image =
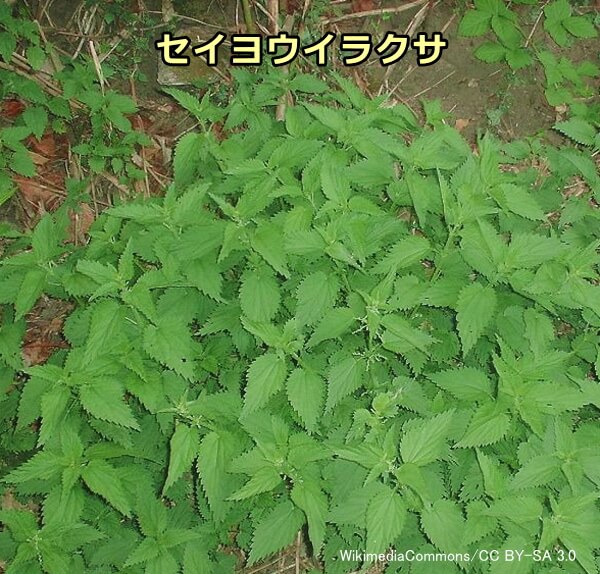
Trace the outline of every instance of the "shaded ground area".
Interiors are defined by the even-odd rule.
[[[474,49],[482,42],[482,38],[459,38],[457,32],[459,23],[466,6],[464,1],[438,1],[397,13],[361,17],[351,11],[374,7],[393,10],[407,3],[396,0],[386,0],[379,3],[368,0],[355,2],[338,2],[318,12],[324,19],[351,16],[344,20],[323,25],[316,19],[306,18],[306,26],[314,30],[342,33],[370,33],[374,39],[382,38],[387,31],[407,33],[442,31],[450,43],[439,62],[431,66],[419,67],[411,53],[400,62],[388,68],[382,67],[374,56],[364,65],[354,68],[346,68],[345,73],[352,76],[361,87],[372,94],[388,94],[391,99],[405,103],[418,113],[420,109],[419,99],[440,99],[444,110],[453,114],[465,136],[471,140],[478,131],[489,130],[508,140],[537,134],[551,127],[557,119],[557,112],[548,105],[544,93],[544,72],[538,64],[516,72],[511,71],[505,63],[489,64],[474,57]],[[227,33],[244,30],[243,18],[234,2],[215,0],[205,3],[174,0],[173,7],[180,17],[182,26],[194,26],[195,31],[207,39],[218,29]],[[537,17],[543,6],[542,2],[539,7],[521,6],[520,10],[525,33],[530,34],[529,42],[533,44],[544,36]],[[598,46],[596,41],[578,42],[577,54],[568,54],[575,61],[597,58]],[[195,70],[171,69],[172,74],[190,82],[208,74],[206,70],[199,67]],[[557,46],[551,43],[548,47],[558,52]]]

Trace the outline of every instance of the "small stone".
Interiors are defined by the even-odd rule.
[[[217,75],[214,69],[207,65],[203,57],[194,55],[191,49],[194,46],[207,41],[211,37],[206,37],[206,30],[199,27],[180,29],[174,35],[174,37],[188,36],[191,40],[191,44],[184,54],[190,58],[190,65],[186,66],[178,66],[166,65],[162,60],[160,53],[157,50],[158,65],[157,82],[162,85],[169,86],[176,86],[189,85],[200,79],[209,79]]]

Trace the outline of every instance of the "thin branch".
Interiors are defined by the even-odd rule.
[[[528,36],[524,45],[525,48],[529,48],[528,47],[533,36],[539,24],[544,12],[544,9],[549,2],[549,0],[547,0],[541,8],[537,18]]]
[[[456,70],[453,70],[450,72],[445,76],[437,82],[431,86],[422,90],[416,94],[412,96],[412,99],[415,99],[428,92],[442,83],[450,77],[456,73]]]
[[[337,17],[321,20],[321,24],[327,24],[334,23],[357,18],[361,18],[373,16],[380,16],[386,14],[391,14],[400,13],[422,5],[429,0],[415,0],[413,1],[398,7],[392,8],[387,8],[358,12]]]

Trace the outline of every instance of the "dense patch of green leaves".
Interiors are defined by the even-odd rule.
[[[272,112],[288,80],[260,82],[252,74],[237,72],[238,91],[225,116],[229,137],[219,143],[208,127],[222,113],[206,98],[201,104],[172,89],[171,94],[192,111],[205,129],[181,138],[176,150],[175,181],[164,197],[116,206],[95,221],[88,246],[76,249],[62,244],[63,219],[47,215],[29,238],[16,241],[0,266],[2,452],[17,455],[2,468],[4,488],[41,501],[39,516],[26,508],[1,511],[0,553],[8,562],[7,574],[232,572],[236,561],[226,548],[234,542],[252,564],[293,542],[304,525],[312,553],[323,561],[326,573],[351,572],[358,564],[338,559],[340,549],[383,552],[387,549],[473,553],[477,548],[564,549],[576,552],[577,561],[521,564],[521,572],[598,572],[599,468],[600,353],[599,218],[600,182],[590,157],[574,149],[537,148],[549,167],[544,178],[534,168],[500,169],[533,153],[524,143],[504,146],[485,136],[475,151],[450,127],[421,128],[406,106],[382,107],[341,79],[341,90],[289,108],[284,122],[274,122]],[[63,329],[69,348],[54,354],[46,364],[26,369],[19,357],[26,317],[41,293],[77,302]],[[444,572],[509,572],[513,563],[443,563]],[[588,192],[568,199],[560,192],[575,174],[587,183]],[[393,563],[388,572],[422,572],[422,564]]]

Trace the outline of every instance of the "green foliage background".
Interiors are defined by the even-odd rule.
[[[362,565],[336,559],[340,550],[470,553],[480,549],[553,550],[554,562],[518,564],[519,572],[599,572],[600,390],[599,179],[592,155],[576,147],[552,148],[538,140],[503,144],[485,135],[474,149],[430,109],[423,127],[406,107],[368,99],[346,80],[336,75],[337,92],[313,76],[272,71],[262,76],[236,71],[236,96],[225,109],[172,88],[169,93],[200,122],[201,130],[180,138],[174,161],[174,182],[163,197],[119,205],[103,213],[94,224],[88,246],[65,245],[66,208],[44,217],[32,234],[9,241],[0,268],[0,353],[2,488],[41,502],[39,514],[23,509],[1,509],[0,556],[8,562],[7,574],[233,572],[237,560],[226,550],[233,540],[252,564],[292,543],[301,528],[327,573],[350,572]],[[26,369],[20,356],[26,316],[42,293],[77,303],[63,330],[70,347],[53,355],[47,364]],[[438,564],[439,572],[513,573],[517,565],[502,561],[492,564],[476,560]],[[273,120],[275,106],[286,89],[298,98],[282,123]],[[577,175],[590,191],[566,198],[561,191]],[[386,572],[423,572],[424,564],[391,563]],[[230,137],[217,142],[210,127],[221,118]],[[576,560],[556,561],[556,549],[575,552]],[[533,159],[549,167],[544,177],[533,166]]]

